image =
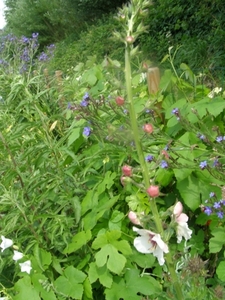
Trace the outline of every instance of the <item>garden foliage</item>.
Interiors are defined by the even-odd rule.
[[[92,56],[88,56],[85,62],[79,62],[64,78],[51,76],[45,71],[48,61],[42,60],[32,52],[34,36],[25,42],[24,38],[12,40],[6,38],[9,51],[1,51],[5,62],[0,65],[0,156],[1,253],[0,268],[1,298],[20,300],[104,299],[109,300],[124,299],[222,299],[224,295],[225,274],[224,243],[224,149],[225,141],[224,120],[225,98],[224,91],[219,87],[210,88],[201,84],[201,77],[194,74],[186,64],[181,64],[178,71],[175,67],[176,49],[170,48],[164,59],[171,65],[161,76],[158,91],[153,93],[148,88],[146,63],[138,64],[139,51],[135,42],[146,28],[139,23],[147,12],[147,2],[134,0],[131,5],[119,11],[117,18],[123,24],[123,31],[115,33],[117,40],[123,41],[126,53],[125,72],[123,63],[107,57],[101,63]],[[25,48],[30,58],[26,60],[27,68],[21,72]],[[147,250],[143,240],[147,235]],[[181,287],[183,298],[179,293]]]

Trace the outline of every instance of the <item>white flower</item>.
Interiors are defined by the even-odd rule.
[[[209,98],[213,98],[215,95],[216,94],[217,94],[222,91],[222,90],[221,86],[219,89],[219,87],[215,87],[208,95]]]
[[[8,297],[0,297],[0,300],[8,300]]]
[[[162,265],[166,262],[163,256],[163,253],[168,253],[169,251],[168,247],[163,241],[161,238],[160,234],[155,233],[145,229],[139,229],[133,226],[133,230],[139,234],[140,236],[135,238],[134,241],[134,245],[137,250],[138,251],[142,253],[151,253],[156,257],[157,257],[159,264]]]
[[[22,263],[19,263],[21,270],[21,272],[27,272],[29,275],[32,268],[31,265],[31,261],[29,260],[26,261]]]
[[[18,251],[14,250],[13,260],[18,261],[16,260],[20,260],[23,256],[23,253],[22,253]]]
[[[2,242],[0,245],[0,248],[2,248],[1,252],[2,252],[6,249],[12,246],[13,245],[13,241],[10,239],[8,239],[3,236],[1,236]]]
[[[175,220],[177,224],[177,242],[180,243],[183,236],[186,241],[191,238],[192,230],[191,231],[188,227],[187,220],[188,222],[188,217],[186,214],[182,213],[183,209],[182,203],[178,201],[174,207],[173,214],[175,218]]]

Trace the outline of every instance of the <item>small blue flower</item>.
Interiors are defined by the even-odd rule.
[[[174,108],[171,113],[172,114],[176,115],[177,117],[179,113],[179,109],[178,108]]]
[[[218,159],[215,159],[213,163],[213,167],[215,167],[219,166],[219,162]]]
[[[203,134],[199,136],[200,141],[201,140],[205,140],[205,136]]]
[[[154,157],[151,155],[147,155],[145,158],[146,163],[147,162],[149,162],[153,161]]]
[[[205,161],[201,162],[199,166],[202,170],[206,168],[207,167],[207,163],[208,162]]]
[[[128,115],[126,114],[128,114],[128,110],[126,109],[123,110],[124,114]]]
[[[83,100],[89,100],[90,98],[88,93],[87,91],[83,97]]]
[[[219,209],[221,207],[221,203],[219,202],[215,202],[213,206],[214,208]]]
[[[206,206],[204,210],[204,213],[209,216],[210,214],[211,216],[212,211],[211,207]]]
[[[217,213],[218,218],[222,219],[224,215],[224,213],[220,211],[218,212]]]
[[[222,136],[218,136],[217,138],[216,136],[216,141],[220,143],[221,142],[223,141],[223,137]]]
[[[168,165],[166,161],[164,160],[162,160],[160,166],[161,164],[161,168],[168,168]]]
[[[82,107],[86,107],[90,104],[89,103],[88,101],[83,99],[80,104]]]
[[[91,134],[91,128],[89,127],[84,127],[83,131],[83,135],[87,137]]]
[[[209,195],[210,198],[215,197],[215,193],[213,192],[212,191]]]

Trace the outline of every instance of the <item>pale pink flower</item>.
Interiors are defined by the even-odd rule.
[[[188,216],[184,213],[182,213],[183,209],[183,206],[181,202],[179,200],[174,207],[173,214],[175,218],[177,225],[176,232],[177,230],[177,242],[180,243],[183,236],[186,241],[191,238],[192,230],[191,231],[188,227],[187,221],[188,223]]]
[[[162,265],[165,263],[164,254],[169,252],[168,246],[164,242],[161,238],[160,234],[155,233],[149,230],[143,229],[139,229],[135,227],[133,227],[133,231],[137,232],[140,236],[135,238],[134,241],[134,245],[138,252],[143,253],[151,253],[156,257],[157,257],[159,264]]]

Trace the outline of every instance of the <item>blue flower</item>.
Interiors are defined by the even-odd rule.
[[[204,213],[209,216],[210,214],[211,216],[212,211],[211,207],[206,206],[204,210]]]
[[[168,165],[166,161],[164,160],[162,160],[160,166],[161,164],[161,168],[168,168]]]
[[[91,128],[89,127],[84,127],[83,131],[83,135],[87,137],[91,134]]]
[[[221,203],[219,202],[215,202],[213,206],[214,208],[219,209],[221,207]]]
[[[147,162],[149,162],[153,161],[154,157],[151,155],[147,155],[145,158],[146,163]]]
[[[83,100],[89,100],[90,98],[88,93],[87,91],[83,97]]]
[[[213,163],[213,167],[219,166],[219,162],[218,159],[215,159]]]
[[[222,136],[218,136],[217,138],[216,136],[216,141],[220,143],[221,142],[223,141],[223,137]]]
[[[87,107],[89,104],[90,103],[86,100],[82,100],[80,104],[82,107]]]
[[[218,218],[222,219],[224,215],[224,213],[220,211],[218,212],[217,213]]]
[[[199,166],[202,170],[206,168],[207,167],[207,163],[208,162],[205,161],[201,162]]]
[[[179,109],[178,108],[174,108],[171,113],[172,114],[176,115],[177,117],[179,113]]]
[[[210,198],[215,197],[215,193],[213,192],[212,191],[209,195]]]

